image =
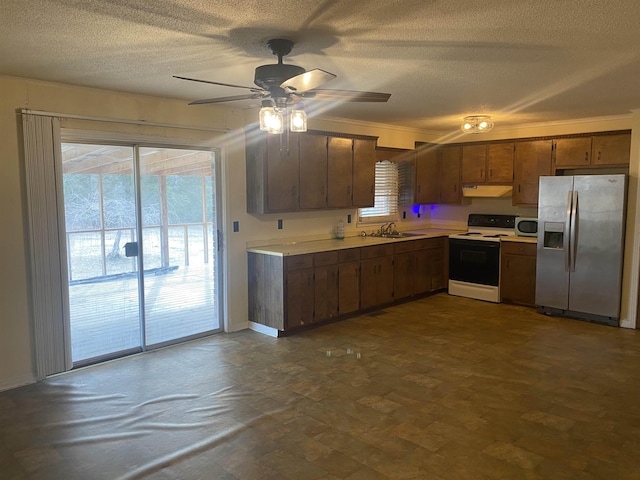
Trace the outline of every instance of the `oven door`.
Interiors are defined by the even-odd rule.
[[[462,282],[494,286],[499,286],[500,248],[500,242],[449,238],[449,279]]]

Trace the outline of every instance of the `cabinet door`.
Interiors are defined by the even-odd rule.
[[[353,140],[348,138],[328,137],[328,193],[327,206],[330,208],[346,208],[352,205],[353,164]]]
[[[377,291],[376,284],[379,268],[378,258],[374,258],[360,261],[360,307],[364,310],[373,307],[377,305]]]
[[[393,256],[389,256],[385,257],[377,258],[379,267],[376,283],[377,289],[377,304],[382,305],[390,303],[394,300],[394,285]]]
[[[316,267],[314,271],[314,313],[313,322],[319,322],[334,318],[338,313],[338,287],[338,264]]]
[[[501,278],[500,282],[501,294],[501,298],[515,303],[531,306],[535,305],[536,271],[536,257],[532,256],[508,254],[503,254],[501,265]]]
[[[539,177],[551,174],[552,140],[539,140],[537,141],[528,141],[516,142],[515,148],[514,165],[514,185],[512,201],[514,206],[537,206],[538,200]]]
[[[487,144],[487,171],[486,173],[487,183],[504,183],[511,184],[513,181],[513,169],[514,147],[514,143],[511,142],[507,143]]]
[[[630,152],[631,134],[621,134],[617,135],[604,135],[592,137],[592,165],[628,165],[630,158]]]
[[[367,309],[381,305],[387,304],[393,302],[393,256],[373,258],[361,261],[361,284],[360,299],[361,309]]]
[[[376,139],[353,139],[353,178],[352,203],[354,207],[370,207],[374,206],[375,183],[375,169],[376,153],[375,151]]]
[[[447,277],[445,267],[445,256],[442,250],[431,250],[429,253],[429,259],[431,275],[431,291],[440,290],[446,288],[447,282]]]
[[[462,147],[462,172],[461,176],[463,184],[472,184],[485,183],[486,179],[486,167],[487,147],[483,143],[482,145],[470,145]]]
[[[591,165],[591,137],[581,137],[577,138],[564,138],[555,140],[555,167],[582,167]]]
[[[327,207],[327,137],[322,135],[302,134],[299,139],[299,205],[300,209],[322,209]]]
[[[312,268],[306,268],[287,272],[286,277],[287,292],[286,295],[286,302],[285,329],[289,329],[295,327],[312,323],[314,310],[314,295],[313,276],[314,272]]]
[[[338,265],[339,273],[339,278],[338,283],[339,287],[338,298],[338,302],[339,314],[342,315],[358,311],[360,308],[360,262],[354,261],[355,262],[342,263]]]
[[[393,281],[394,299],[397,300],[407,298],[414,294],[415,274],[416,268],[417,268],[415,256],[413,252],[396,254],[393,259]]]
[[[416,204],[436,204],[439,200],[439,154],[437,147],[426,147],[422,146],[416,152],[416,177],[415,200]]]
[[[424,294],[431,291],[432,281],[431,263],[430,250],[419,250],[414,253],[414,261],[415,261],[413,293],[416,295]]]
[[[461,146],[448,146],[441,148],[440,167],[440,203],[447,204],[453,204],[460,203],[461,197],[460,185],[461,163]]]
[[[268,135],[267,140],[266,197],[267,211],[271,212],[286,211],[296,211],[298,207],[298,174],[299,134],[290,134],[288,144],[283,135]]]

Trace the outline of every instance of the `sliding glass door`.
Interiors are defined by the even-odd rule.
[[[66,237],[69,280],[69,301],[72,359],[75,365],[86,364],[180,341],[215,332],[220,330],[219,287],[218,277],[220,272],[217,245],[217,195],[215,153],[210,151],[129,145],[110,145],[63,143],[62,150]]]

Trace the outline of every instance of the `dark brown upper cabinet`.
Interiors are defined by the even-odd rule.
[[[461,180],[463,184],[511,184],[513,181],[513,169],[514,143],[509,142],[505,143],[497,143],[470,145],[466,145],[462,147],[462,169]]]
[[[534,140],[532,141],[519,141],[515,143],[514,170],[514,178],[512,200],[513,205],[518,206],[537,206],[538,200],[539,180],[540,176],[551,175],[552,151],[552,140]]]
[[[440,146],[428,144],[416,144],[416,157],[415,176],[416,180],[415,193],[415,204],[461,204],[461,163],[462,147],[457,145],[448,145]]]
[[[376,137],[350,136],[320,132],[288,133],[281,135],[266,134],[253,127],[246,131],[247,199],[247,212],[256,214],[337,208],[368,207],[374,206],[375,176],[375,158]]]
[[[601,134],[589,136],[583,136],[572,138],[559,138],[554,140],[554,164],[556,169],[611,166],[624,166],[629,165],[631,137],[630,133],[616,133],[612,134]]]

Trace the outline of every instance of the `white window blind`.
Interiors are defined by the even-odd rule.
[[[373,207],[359,209],[359,222],[364,223],[376,223],[397,220],[398,216],[399,176],[398,164],[392,162],[388,160],[384,160],[376,163],[375,168],[375,202]]]

